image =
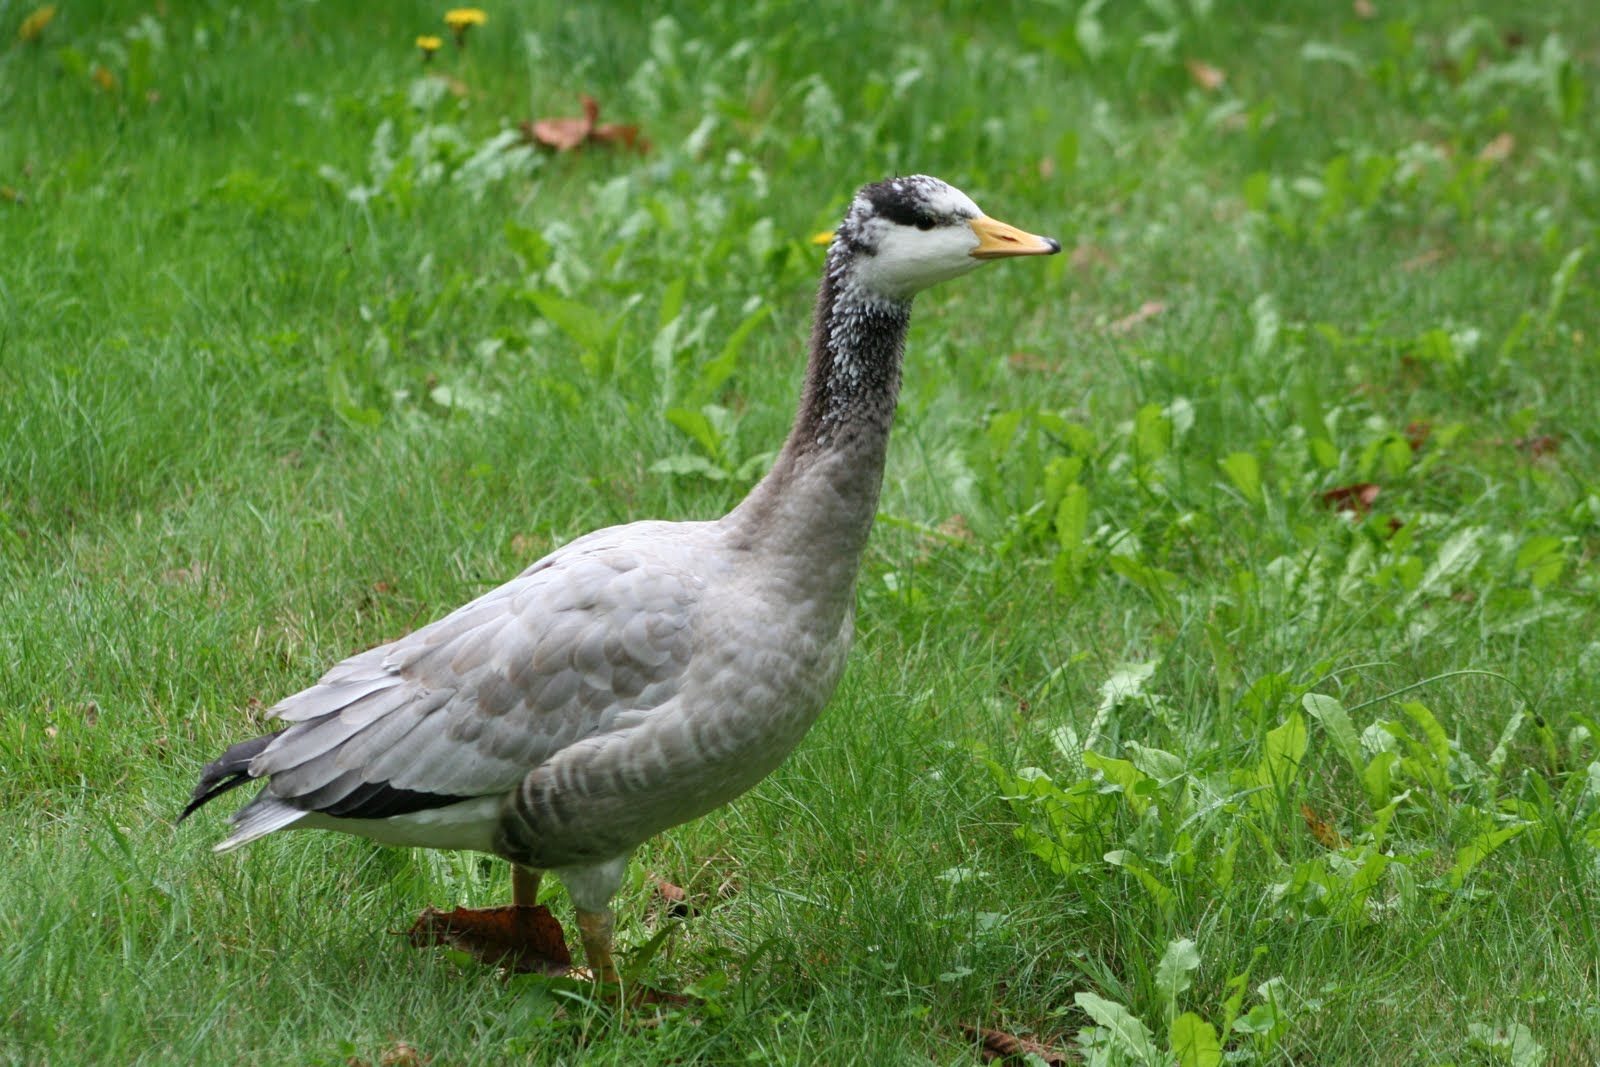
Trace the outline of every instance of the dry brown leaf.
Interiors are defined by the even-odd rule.
[[[962,1024],[961,1029],[971,1039],[979,1043],[979,1051],[985,1063],[1020,1060],[1031,1054],[1052,1067],[1064,1067],[1070,1062],[1067,1053],[1030,1039],[1019,1037],[1003,1031]]]
[[[1187,59],[1185,65],[1193,81],[1202,89],[1211,92],[1219,90],[1225,83],[1227,79],[1227,72],[1202,61],[1194,59]]]
[[[1128,333],[1148,320],[1164,312],[1167,307],[1165,303],[1157,301],[1146,301],[1135,311],[1111,323],[1110,328],[1111,332],[1119,335]]]
[[[546,118],[520,124],[524,137],[531,143],[541,144],[561,152],[570,151],[590,142],[615,144],[644,153],[649,151],[649,143],[640,137],[639,126],[620,124],[596,125],[599,115],[599,103],[591,96],[583,93],[581,100],[582,116]]]
[[[1359,18],[1365,20],[1371,20],[1377,16],[1377,10],[1371,0],[1354,0],[1352,7],[1355,15]]]
[[[1349,843],[1330,822],[1321,818],[1309,804],[1301,803],[1301,813],[1309,831],[1317,842],[1329,850],[1341,850],[1349,847]]]
[[[1501,162],[1509,158],[1515,149],[1516,139],[1512,133],[1508,131],[1499,134],[1488,142],[1478,153],[1478,160],[1489,162]]]
[[[1516,440],[1516,446],[1527,454],[1531,458],[1537,458],[1554,453],[1559,449],[1561,442],[1561,435],[1551,434],[1525,436]]]
[[[578,117],[563,117],[539,119],[532,123],[531,132],[534,140],[559,151],[566,151],[576,148],[585,142],[593,129],[599,110],[597,101],[585,93],[581,98],[583,115]]]
[[[378,1062],[381,1067],[423,1067],[432,1059],[419,1053],[415,1047],[404,1041],[397,1041],[381,1053]]]
[[[486,964],[506,967],[513,971],[565,975],[572,970],[572,961],[561,926],[545,906],[512,906],[478,909],[457,908],[447,912],[429,907],[425,909],[406,934],[413,947],[441,945],[455,948]]]
[[[655,880],[657,896],[666,903],[666,915],[678,918],[690,918],[700,914],[699,909],[688,900],[688,895],[683,888],[658,877]]]
[[[969,544],[975,542],[975,537],[962,513],[954,513],[941,522],[936,528],[939,532],[951,540]]]
[[[642,155],[649,150],[648,142],[641,139],[638,125],[626,124],[606,124],[597,128],[592,135],[593,140],[609,143],[620,144],[631,151],[637,149]]]
[[[1428,420],[1414,420],[1405,427],[1404,434],[1412,451],[1417,452],[1423,448],[1431,433],[1432,426]]]
[[[1321,493],[1321,501],[1325,506],[1341,512],[1350,512],[1359,517],[1366,515],[1370,510],[1381,489],[1377,484],[1362,482],[1334,488]]]

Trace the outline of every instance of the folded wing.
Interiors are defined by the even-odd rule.
[[[277,704],[270,713],[291,724],[237,769],[250,778],[268,778],[267,787],[234,817],[235,831],[219,848],[236,847],[315,812],[344,818],[380,819],[507,792],[554,753],[586,737],[628,729],[675,697],[691,654],[692,620],[700,582],[688,569],[654,551],[585,538],[535,565],[516,579],[406,637],[341,661],[314,686]]]

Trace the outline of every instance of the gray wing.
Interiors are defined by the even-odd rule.
[[[270,713],[292,724],[250,762],[249,776],[270,778],[258,802],[355,818],[378,818],[511,790],[527,772],[576,740],[632,726],[676,695],[691,653],[691,617],[702,582],[686,569],[646,548],[629,547],[624,543],[568,546],[505,585],[406,637],[347,659],[328,672],[318,684],[276,705]]]

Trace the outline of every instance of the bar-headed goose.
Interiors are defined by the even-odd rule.
[[[597,979],[613,980],[611,903],[633,849],[652,836],[727,803],[773,771],[805,734],[836,687],[851,640],[856,575],[877,506],[913,295],[992,259],[1057,253],[1061,245],[986,217],[964,193],[930,176],[878,181],[859,190],[830,246],[815,308],[807,371],[797,419],[770,472],[731,513],[715,521],[641,522],[591,532],[540,560],[509,582],[404,638],[350,657],[271,710],[287,728],[235,744],[205,768],[185,815],[238,785],[261,779],[266,786],[232,817],[232,834],[215,847],[224,852],[288,827],[342,830],[386,844],[485,851],[512,862],[516,903],[532,904],[539,871],[554,871],[576,906],[586,956]]]

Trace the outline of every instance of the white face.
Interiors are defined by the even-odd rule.
[[[903,299],[940,282],[965,274],[982,264],[972,256],[980,240],[968,223],[983,214],[974,202],[962,192],[936,179],[918,178],[913,180],[930,215],[939,222],[927,229],[877,216],[868,219],[863,228],[864,234],[876,247],[876,255],[860,257],[857,276],[866,287],[894,299]],[[871,205],[858,198],[851,211],[872,212]]]
[[[857,274],[865,286],[886,296],[903,299],[940,282],[957,277],[977,268],[983,262],[970,255],[980,244],[976,234],[967,224],[943,225],[924,231],[878,219],[871,224],[886,230],[878,236],[877,255],[861,259]]]
[[[859,250],[851,265],[855,281],[867,290],[893,300],[906,300],[925,288],[972,271],[987,259],[1014,255],[1047,254],[1060,250],[1058,242],[1028,234],[986,217],[967,195],[937,179],[921,175],[891,180],[867,187],[852,204],[843,227]]]

